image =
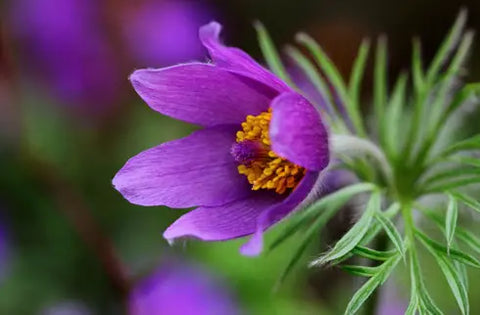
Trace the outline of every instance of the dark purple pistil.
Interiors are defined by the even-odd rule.
[[[246,165],[250,164],[254,161],[264,156],[266,152],[265,148],[258,142],[252,141],[243,141],[239,142],[235,142],[231,148],[231,153],[236,162]]]

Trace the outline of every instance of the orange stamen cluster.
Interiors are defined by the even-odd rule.
[[[251,184],[253,190],[266,189],[275,190],[277,193],[282,194],[295,188],[304,175],[306,171],[303,167],[297,165],[279,156],[270,149],[269,126],[272,114],[270,108],[268,112],[264,112],[256,116],[248,115],[245,122],[241,124],[243,130],[236,133],[236,142],[241,143],[245,141],[252,141],[258,143],[262,149],[255,159],[249,163],[239,165],[238,168],[239,173],[245,175]]]

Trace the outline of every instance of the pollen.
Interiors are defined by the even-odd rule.
[[[232,148],[232,154],[239,164],[238,172],[246,176],[253,190],[267,189],[272,190],[279,194],[283,194],[292,191],[297,185],[305,174],[306,170],[302,167],[295,164],[279,156],[271,150],[271,144],[269,136],[269,127],[272,114],[270,109],[256,116],[248,115],[245,120],[241,125],[243,130],[236,132],[236,142]],[[247,155],[244,151],[247,149],[252,150],[248,159],[242,158]],[[242,154],[237,153],[242,151]]]

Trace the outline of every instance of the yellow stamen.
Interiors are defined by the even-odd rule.
[[[245,121],[241,125],[243,130],[236,132],[236,141],[239,143],[243,141],[255,141],[262,145],[268,153],[263,155],[247,165],[242,164],[238,166],[238,172],[246,176],[253,190],[266,189],[274,190],[280,194],[293,190],[300,181],[306,172],[304,168],[293,163],[279,156],[271,150],[270,146],[269,131],[269,126],[272,114],[270,109],[256,116],[248,115]]]

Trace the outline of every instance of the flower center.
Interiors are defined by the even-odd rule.
[[[272,151],[270,147],[269,128],[271,117],[271,108],[269,110],[256,116],[248,115],[245,122],[241,124],[243,130],[236,132],[236,142],[232,146],[231,153],[235,160],[239,163],[238,172],[246,176],[253,190],[266,189],[274,190],[280,194],[293,190],[303,177],[306,171],[303,167],[297,165],[279,156]]]

